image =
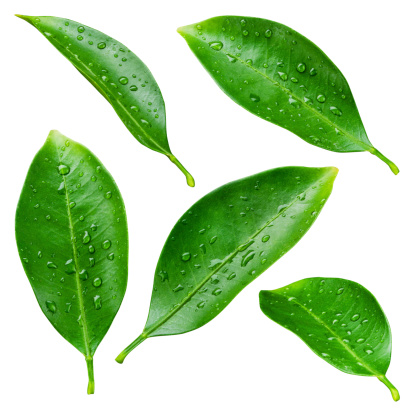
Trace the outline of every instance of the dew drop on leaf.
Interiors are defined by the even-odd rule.
[[[70,172],[70,168],[66,165],[62,164],[58,166],[58,173],[61,175],[66,175]]]
[[[224,44],[220,41],[212,41],[214,42],[209,42],[209,44],[210,48],[216,51],[218,51],[222,49],[223,45]]]
[[[46,306],[48,310],[49,311],[54,314],[54,312],[55,314],[57,310],[56,303],[53,301],[48,300],[44,303],[46,303]]]

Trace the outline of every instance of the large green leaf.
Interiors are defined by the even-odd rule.
[[[121,195],[112,177],[99,160],[87,148],[52,130],[44,145],[36,155],[27,174],[16,212],[16,237],[19,254],[24,268],[42,311],[59,333],[85,356],[89,375],[88,393],[94,393],[93,355],[109,328],[121,304],[127,285],[128,251],[128,236],[125,209]]]
[[[399,400],[399,394],[397,390],[388,380],[385,375],[390,363],[391,355],[391,331],[386,317],[374,296],[366,289],[357,283],[348,280],[336,278],[308,278],[272,291],[261,291],[259,296],[261,309],[266,316],[299,336],[316,354],[335,367],[342,371],[350,374],[368,376],[375,376],[389,388],[395,401]]]
[[[324,168],[284,167],[263,172],[225,185],[206,195],[196,203],[180,218],[168,237],[159,259],[155,273],[154,284],[148,319],[142,334],[118,356],[117,361],[122,362],[129,352],[149,337],[184,333],[199,328],[217,316],[243,288],[255,279],[298,242],[315,220],[331,192],[337,169],[332,167]]]
[[[398,168],[389,160],[373,147],[367,136],[349,86],[341,72],[327,56],[313,43],[297,32],[281,24],[268,20],[250,17],[232,16],[213,17],[199,23],[179,28],[178,32],[184,37],[191,49],[222,90],[237,103],[254,114],[294,133],[309,143],[331,151],[342,152],[369,151],[387,163],[394,173],[398,174]]]
[[[172,153],[169,147],[166,130],[166,118],[164,101],[157,83],[146,65],[130,50],[123,44],[103,33],[90,27],[68,19],[42,16],[43,17],[17,15],[37,28],[109,102],[132,135],[143,145],[166,156],[185,174],[188,185],[194,186],[193,178]]]

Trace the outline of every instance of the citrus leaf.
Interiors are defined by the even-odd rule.
[[[147,66],[130,50],[123,44],[103,33],[90,27],[68,19],[43,16],[42,17],[17,15],[31,24],[43,34],[109,102],[132,135],[143,145],[168,157],[185,175],[189,186],[194,186],[194,179],[171,152],[168,142],[166,130],[166,118],[164,101],[159,87]]]
[[[340,71],[328,57],[312,42],[297,32],[284,25],[268,20],[250,17],[232,16],[220,16],[178,29],[197,58],[222,90],[239,105],[261,118],[287,129],[309,143],[331,151],[340,152],[351,152],[368,151],[386,162],[396,175],[399,171],[395,165],[372,146],[367,136],[348,83]]]
[[[18,250],[25,271],[42,311],[59,333],[85,356],[89,375],[88,393],[94,393],[93,356],[98,346],[108,330],[121,304],[127,286],[128,246],[128,236],[125,209],[121,195],[112,177],[99,160],[86,148],[55,131],[51,131],[44,145],[36,155],[29,169],[17,207],[15,228]]]
[[[389,388],[395,401],[399,401],[399,394],[397,390],[388,380],[385,375],[389,366],[391,357],[391,332],[387,318],[374,296],[366,289],[357,283],[348,280],[337,278],[308,278],[296,282],[282,288],[271,291],[261,291],[259,295],[261,309],[265,315],[275,322],[296,334],[319,356],[338,369],[349,374],[368,376],[375,376]]]
[[[179,334],[199,328],[217,316],[241,290],[261,274],[297,243],[315,221],[331,192],[337,169],[332,167],[323,168],[285,167],[267,171],[229,183],[209,193],[193,205],[178,221],[172,230],[163,248],[155,271],[154,284],[148,319],[142,334],[116,358],[120,364],[132,350],[148,337]]]

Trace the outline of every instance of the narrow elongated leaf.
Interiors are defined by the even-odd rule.
[[[337,169],[332,167],[324,168],[284,167],[263,172],[225,185],[206,195],[196,203],[180,218],[168,237],[159,259],[155,273],[153,293],[148,318],[143,333],[117,357],[117,361],[122,362],[128,353],[148,337],[185,333],[203,326],[219,314],[243,288],[255,279],[298,242],[315,220],[331,192]]]
[[[348,83],[340,71],[328,57],[313,43],[297,32],[281,24],[268,20],[250,17],[232,16],[220,16],[203,21],[199,23],[179,28],[178,32],[184,37],[191,49],[222,90],[239,105],[261,118],[287,129],[309,143],[331,151],[342,152],[369,151],[387,163],[394,173],[398,174],[398,168],[389,160],[373,147],[367,136]]]
[[[29,169],[16,212],[16,237],[19,254],[24,268],[42,311],[59,333],[85,356],[89,375],[88,393],[94,393],[93,356],[98,346],[108,330],[120,306],[126,289],[128,260],[128,236],[125,209],[121,195],[112,177],[98,159],[87,148],[52,130],[44,145],[36,155]]]
[[[386,316],[375,298],[367,289],[357,283],[348,280],[336,278],[308,278],[272,291],[261,291],[259,296],[261,309],[266,316],[299,336],[316,354],[335,367],[342,371],[350,374],[366,376],[375,376],[389,388],[395,401],[399,400],[399,394],[397,390],[388,380],[385,375],[389,366],[391,357],[391,332]]]
[[[42,17],[17,15],[37,28],[78,70],[109,102],[132,135],[143,145],[168,157],[185,175],[189,186],[194,186],[194,179],[171,152],[167,138],[166,127],[166,118],[164,101],[159,87],[147,66],[130,50],[123,44],[103,33],[90,27],[68,19],[43,16]]]

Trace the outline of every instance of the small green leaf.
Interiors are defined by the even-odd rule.
[[[86,148],[55,131],[51,131],[44,145],[34,158],[27,175],[16,211],[16,238],[19,254],[25,271],[42,311],[59,333],[85,356],[89,375],[88,394],[94,393],[93,356],[98,346],[108,330],[120,306],[126,290],[128,259],[128,236],[125,209],[121,195],[112,177],[99,160]]]
[[[368,151],[386,162],[396,175],[399,171],[396,166],[372,146],[367,136],[349,86],[343,75],[330,59],[312,42],[297,32],[284,25],[268,20],[250,17],[232,16],[220,16],[178,29],[197,58],[223,91],[238,104],[259,117],[289,130],[310,144],[335,152],[351,152]]]
[[[169,147],[166,130],[166,118],[164,101],[159,87],[147,66],[130,50],[118,41],[99,31],[71,20],[62,18],[42,16],[43,17],[15,15],[30,23],[44,35],[109,102],[132,135],[143,145],[168,157],[185,175],[189,186],[194,186],[194,179],[172,153]]]
[[[375,298],[367,289],[357,283],[348,280],[337,278],[308,278],[296,282],[282,288],[271,291],[261,291],[259,296],[261,308],[264,314],[274,321],[297,335],[320,357],[338,369],[349,374],[368,376],[375,376],[389,388],[395,401],[399,401],[399,394],[397,390],[388,380],[385,375],[389,366],[391,357],[391,333],[388,321],[383,311]]]
[[[153,293],[147,322],[142,334],[116,358],[120,364],[131,351],[148,337],[179,334],[199,328],[217,316],[234,298],[241,290],[260,275],[298,242],[314,222],[331,192],[337,169],[332,167],[322,168],[284,167],[263,172],[225,185],[206,195],[192,206],[178,221],[168,237],[160,256],[155,273]]]

